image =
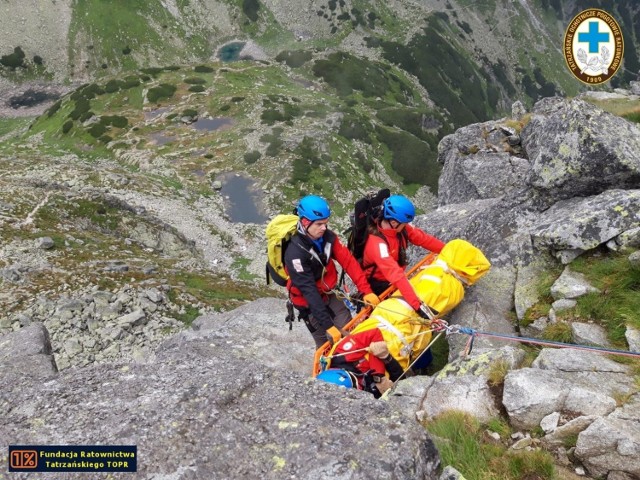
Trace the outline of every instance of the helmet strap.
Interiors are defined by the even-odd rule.
[[[298,224],[297,231],[303,235],[308,235],[307,229],[313,222],[310,220],[306,218],[302,217],[299,218]]]
[[[384,218],[380,220],[379,224],[381,228],[386,229],[395,229],[392,224],[391,222],[395,220],[391,219],[388,219]]]
[[[395,222],[397,222],[397,226],[395,227],[392,226],[396,232],[401,232],[403,229],[405,224],[402,222],[398,222],[396,219]]]

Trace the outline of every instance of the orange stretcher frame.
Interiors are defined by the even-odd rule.
[[[321,371],[320,360],[322,356],[328,355],[333,345],[328,341],[317,349],[314,357],[313,370],[312,374],[315,378]],[[372,310],[372,306],[366,306],[345,325],[344,329],[350,332],[352,330],[359,324],[366,319],[367,319]],[[407,278],[411,278],[423,267],[432,263],[438,255],[434,253],[429,253],[406,272]],[[379,296],[381,301],[390,296],[396,289],[392,286],[391,286]]]

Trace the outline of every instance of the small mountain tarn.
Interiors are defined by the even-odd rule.
[[[240,59],[240,52],[242,51],[246,44],[245,42],[231,42],[221,47],[217,54],[217,58],[224,62],[231,62],[236,61]]]
[[[262,224],[269,219],[261,212],[262,208],[262,194],[253,179],[232,173],[228,173],[221,176],[216,179],[222,183],[221,193],[225,199],[225,211],[231,221],[235,223],[251,223]]]
[[[231,118],[223,117],[217,118],[202,118],[195,121],[192,125],[196,130],[203,131],[214,131],[219,129],[233,124],[233,120]]]
[[[154,133],[150,135],[153,144],[158,146],[162,146],[175,141],[177,137],[170,135],[166,135],[162,132],[158,133]]]
[[[61,95],[52,94],[44,91],[40,91],[29,89],[19,95],[11,97],[8,102],[8,104],[11,108],[16,109],[23,107],[31,107],[53,100],[57,100]]]

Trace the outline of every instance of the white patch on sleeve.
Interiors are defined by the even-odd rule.
[[[388,245],[387,247],[386,243],[381,243],[379,244],[380,256],[382,258],[388,258],[389,256]]]
[[[297,258],[292,260],[292,263],[296,272],[300,273],[304,272],[304,269],[301,263],[301,259]]]

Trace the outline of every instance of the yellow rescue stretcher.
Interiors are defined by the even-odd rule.
[[[407,272],[407,276],[418,297],[436,313],[436,318],[441,318],[455,308],[464,299],[464,287],[472,284],[488,272],[491,265],[482,252],[465,240],[456,239],[447,243],[438,255],[428,254]],[[411,306],[401,297],[400,292],[391,287],[380,296],[382,301],[372,310],[369,306],[360,311],[344,328],[352,334],[376,328],[380,329],[390,352],[405,370],[427,347],[431,341],[431,324],[418,316]],[[315,376],[329,365],[321,360],[331,357],[332,345],[327,341],[315,354],[313,375]]]

